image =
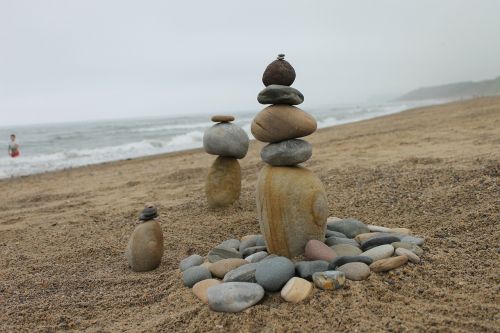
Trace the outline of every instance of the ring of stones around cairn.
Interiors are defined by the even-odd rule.
[[[151,206],[144,208],[139,217],[139,220],[144,221],[148,221],[158,217],[157,209],[155,207]]]

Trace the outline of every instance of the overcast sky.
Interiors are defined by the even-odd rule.
[[[341,103],[363,102],[375,96],[395,96],[421,86],[492,78],[500,75],[500,1],[421,0],[417,1],[332,1],[270,1],[266,0],[238,1],[193,1],[55,0],[0,0],[0,125],[142,116],[177,115],[188,113],[228,113],[262,109],[255,99],[262,87],[261,76],[266,66],[282,51],[296,70],[297,78],[293,86],[302,91],[305,96],[304,109]]]

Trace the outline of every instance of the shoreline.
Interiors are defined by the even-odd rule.
[[[242,186],[240,199],[230,208],[214,210],[208,209],[204,191],[205,176],[215,157],[199,149],[94,165],[0,181],[0,248],[2,252],[0,259],[0,331],[54,331],[66,329],[82,331],[223,331],[227,332],[317,331],[416,331],[497,332],[500,305],[494,291],[500,269],[497,247],[498,241],[500,161],[500,96],[420,108],[319,130],[305,139],[313,145],[313,157],[303,164],[318,176],[326,190],[330,216],[357,218],[365,223],[388,227],[403,227],[426,239],[421,264],[409,264],[388,273],[373,274],[364,282],[347,281],[345,288],[332,292],[317,292],[307,301],[297,304],[282,302],[279,293],[267,293],[263,301],[248,310],[235,315],[213,312],[182,285],[178,263],[190,254],[205,255],[222,240],[260,233],[256,212],[255,187],[260,169],[264,166],[259,153],[264,144],[252,140],[247,157],[241,160]],[[138,214],[148,202],[158,207],[165,246],[161,265],[152,272],[134,273],[128,267],[124,252]]]

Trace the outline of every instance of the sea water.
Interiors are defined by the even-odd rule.
[[[0,142],[4,142],[4,152],[0,152],[0,179],[105,162],[132,158],[202,147],[203,132],[211,126],[210,115],[195,115],[173,116],[161,118],[143,118],[73,123],[67,123],[4,127],[0,125]],[[312,109],[307,109],[317,120],[319,128],[357,121],[398,112],[414,107],[433,104],[437,101],[414,103],[392,103],[372,105],[349,105]],[[250,132],[250,124],[257,111],[235,114],[236,119],[234,123],[240,126],[253,138]],[[17,158],[11,158],[7,153],[10,133],[15,133],[20,146],[21,156]]]

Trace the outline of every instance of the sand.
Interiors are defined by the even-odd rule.
[[[327,191],[331,216],[358,218],[366,223],[392,227],[406,227],[427,239],[422,264],[409,265],[388,273],[373,274],[367,281],[349,282],[343,290],[334,292],[316,291],[313,298],[301,304],[289,304],[280,299],[279,293],[267,295],[261,303],[239,314],[216,314],[196,299],[191,290],[182,286],[178,265],[180,260],[193,253],[204,255],[216,244],[226,239],[259,232],[254,195],[258,171],[263,165],[259,157],[262,143],[252,142],[248,157],[241,161],[243,177],[242,195],[238,203],[228,209],[209,210],[204,199],[204,176],[215,157],[198,150],[105,164],[0,181],[0,331],[52,331],[61,330],[108,331],[271,332],[296,331],[330,332],[335,331],[364,332],[391,331],[500,331],[499,267],[500,239],[499,225],[500,117],[500,97],[478,99],[412,110],[397,114],[321,130],[307,138],[314,146],[313,158],[305,164],[321,178]],[[153,272],[135,273],[128,269],[124,251],[138,214],[146,202],[158,206],[165,238],[165,251],[161,266]]]

